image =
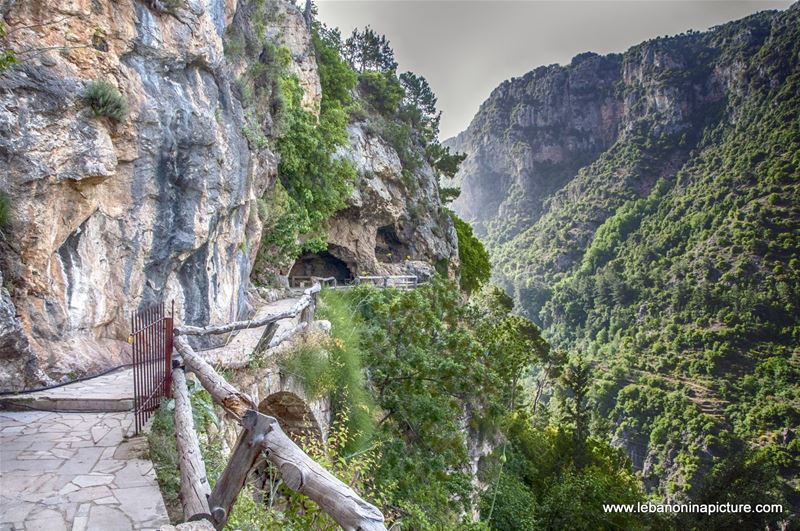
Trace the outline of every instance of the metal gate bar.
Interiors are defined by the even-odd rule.
[[[159,406],[162,398],[170,396],[172,363],[174,302],[169,316],[165,315],[165,306],[162,302],[140,310],[132,316],[132,332],[131,336],[133,361],[135,432],[139,433]]]

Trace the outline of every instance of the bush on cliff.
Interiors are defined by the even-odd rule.
[[[357,173],[351,162],[336,156],[337,151],[348,142],[347,127],[349,110],[352,105],[351,91],[356,85],[356,75],[341,57],[336,46],[337,34],[316,23],[313,29],[313,44],[317,56],[322,94],[319,118],[302,106],[303,92],[296,77],[288,75],[285,63],[279,75],[278,93],[271,97],[279,108],[279,135],[276,141],[276,148],[281,157],[278,171],[280,183],[260,200],[259,214],[264,225],[263,236],[255,272],[266,268],[287,266],[305,249],[314,251],[324,249],[326,242],[324,224],[333,214],[344,207]]]
[[[12,49],[1,43],[0,44],[0,73],[8,69],[19,62],[18,61],[15,53]],[[0,20],[0,39],[4,39],[7,35],[8,31],[4,23]]]
[[[365,100],[371,105],[380,113],[386,115],[393,115],[397,113],[404,94],[402,86],[395,76],[393,72],[377,72],[369,71],[362,74],[359,78],[359,89]]]
[[[4,192],[0,190],[0,231],[7,227],[10,223],[11,213],[11,201],[9,196]]]
[[[124,98],[117,88],[107,81],[102,80],[90,82],[85,92],[85,99],[92,109],[95,116],[102,117],[107,117],[117,122],[121,122],[125,120],[128,112],[127,104]]]
[[[479,239],[475,237],[471,226],[454,214],[451,214],[458,238],[458,248],[460,264],[460,283],[461,289],[470,294],[489,280],[491,275],[491,266],[488,253]]]

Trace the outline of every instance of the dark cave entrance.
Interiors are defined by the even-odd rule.
[[[377,260],[384,263],[401,263],[410,255],[410,251],[407,245],[400,240],[393,225],[386,225],[378,229],[376,234],[375,255]]]
[[[323,277],[321,278],[333,277],[340,283],[350,282],[353,278],[353,274],[349,266],[342,260],[327,251],[322,251],[315,253],[304,253],[291,268],[289,276],[291,285],[298,285],[304,282],[311,280],[311,277]]]

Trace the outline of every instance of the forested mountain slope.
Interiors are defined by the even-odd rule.
[[[584,358],[593,369],[597,431],[610,431],[626,449],[648,484],[670,496],[702,499],[715,479],[725,477],[719,458],[742,455],[740,477],[756,462],[772,462],[787,481],[785,491],[796,505],[799,444],[796,433],[800,418],[800,70],[800,7],[797,3],[785,12],[765,12],[709,30],[643,42],[620,55],[581,54],[566,66],[545,66],[499,86],[482,106],[468,129],[445,144],[469,154],[456,178],[463,190],[455,208],[488,243],[498,281],[514,296],[521,311],[541,325],[553,347]]]

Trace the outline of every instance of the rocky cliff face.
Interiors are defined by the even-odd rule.
[[[179,321],[196,324],[226,321],[248,314],[249,277],[262,232],[254,202],[274,184],[279,160],[269,145],[250,146],[244,132],[253,116],[236,81],[247,68],[247,53],[227,59],[224,51],[231,28],[252,32],[249,18],[256,3],[232,0],[128,0],[121,2],[89,0],[12,2],[0,3],[0,12],[10,31],[7,45],[18,53],[22,63],[0,75],[0,187],[11,199],[13,214],[0,245],[4,286],[0,296],[0,390],[18,389],[61,381],[129,361],[128,335],[130,313],[153,302],[174,299]],[[304,90],[303,106],[312,111],[319,108],[320,85],[310,33],[300,11],[290,1],[267,1],[270,14],[264,29],[265,37],[289,49],[293,60],[289,67]],[[88,85],[102,79],[118,88],[130,110],[121,123],[95,116],[83,97]],[[374,204],[362,196],[359,208],[370,209],[381,223],[397,220],[399,197]],[[360,250],[362,234],[334,228],[336,244],[352,250],[353,261],[369,260],[368,252]],[[445,244],[428,238],[425,249],[411,249],[410,255],[434,261],[454,239],[443,236]],[[380,213],[383,208],[395,208],[389,216]],[[355,143],[354,154],[364,149]]]
[[[511,291],[544,289],[578,264],[595,231],[625,201],[648,196],[659,177],[675,177],[708,126],[718,121],[727,98],[743,90],[748,80],[744,77],[746,59],[756,53],[769,33],[769,15],[756,15],[736,26],[723,26],[711,33],[692,33],[644,42],[623,53],[600,56],[589,52],[576,56],[569,65],[544,66],[500,85],[481,106],[468,129],[444,144],[468,154],[455,179],[463,192],[453,205],[457,213],[470,222],[485,240],[495,262],[497,278]],[[543,299],[534,292],[535,301],[526,306],[536,321]],[[651,147],[661,150],[642,153]]]
[[[422,164],[420,168],[409,174],[404,174],[403,166],[397,153],[390,143],[370,130],[363,121],[349,127],[350,147],[343,155],[353,161],[359,175],[348,208],[337,214],[329,223],[329,251],[347,264],[353,274],[402,275],[416,275],[423,281],[433,275],[435,264],[444,264],[443,272],[454,272],[458,266],[458,252],[457,239],[452,221],[444,211],[440,202],[436,177],[428,164]]]
[[[498,238],[505,240],[532,223],[541,215],[544,199],[563,187],[580,168],[596,158],[613,143],[620,130],[624,104],[614,93],[622,72],[622,58],[619,54],[604,57],[588,53],[573,58],[571,65],[539,67],[523,77],[502,83],[482,105],[468,129],[445,143],[458,151],[469,153],[455,179],[462,192],[454,203],[455,211],[472,223],[479,234],[487,234],[492,220],[504,220],[490,231],[504,234]]]
[[[187,323],[230,318],[246,310],[245,292],[249,270],[249,258],[237,250],[248,220],[249,202],[258,183],[270,169],[254,167],[241,128],[241,110],[231,92],[231,81],[225,72],[222,39],[226,6],[190,1],[170,14],[144,2],[75,2],[68,3],[16,2],[3,15],[13,33],[15,50],[57,48],[22,56],[23,64],[0,77],[0,157],[8,171],[0,178],[12,201],[14,215],[4,259],[19,320],[30,342],[27,349],[4,350],[4,359],[35,360],[37,368],[15,382],[14,373],[4,375],[5,387],[44,382],[125,362],[129,313],[159,299],[174,299]],[[117,86],[129,104],[129,117],[120,125],[95,116],[82,98],[88,83],[105,79]]]

